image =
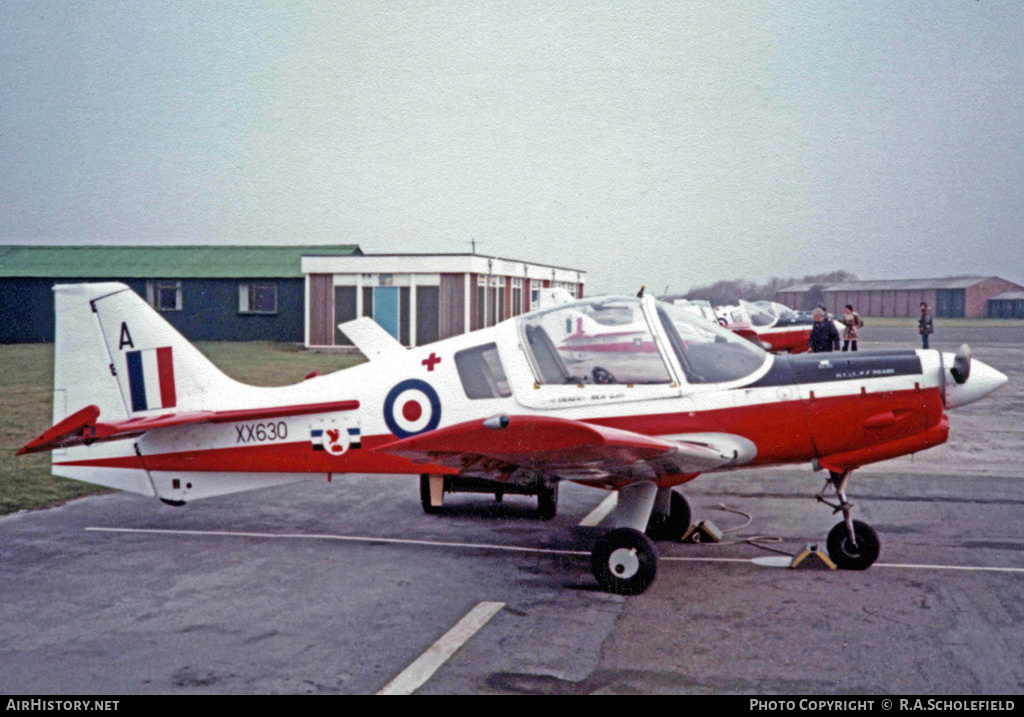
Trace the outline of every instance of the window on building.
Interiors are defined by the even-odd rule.
[[[440,320],[440,286],[416,286],[416,344],[419,346],[436,341],[440,338],[439,324]]]
[[[174,280],[147,281],[147,300],[149,304],[159,311],[182,311],[182,296],[181,281]]]
[[[240,283],[239,288],[239,313],[276,314],[278,309],[277,304],[277,285],[273,283]]]
[[[334,345],[343,346],[351,346],[352,342],[338,327],[338,325],[357,318],[357,286],[334,286],[334,314],[333,318],[334,332]]]
[[[580,298],[579,291],[579,285],[573,282],[557,281],[552,281],[550,284],[550,288],[558,288],[563,289],[569,293],[574,298]]]
[[[492,277],[492,287],[490,291],[492,296],[491,305],[491,325],[494,325],[504,319],[505,303],[504,277]]]
[[[511,316],[517,316],[523,312],[523,287],[524,283],[522,278],[512,278],[511,299]]]
[[[504,288],[505,277],[479,275],[477,285],[477,328],[482,328],[492,326],[504,319]]]
[[[486,312],[487,292],[486,275],[479,275],[477,279],[477,286],[475,290],[477,295],[476,308],[476,328],[484,328],[486,325]]]

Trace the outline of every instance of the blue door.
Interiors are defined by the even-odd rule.
[[[376,322],[397,340],[399,336],[399,319],[400,291],[399,287],[373,287],[373,317]]]

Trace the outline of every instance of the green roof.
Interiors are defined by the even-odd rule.
[[[273,246],[18,246],[0,245],[0,277],[67,278],[81,279],[96,278],[147,278],[156,279],[199,278],[302,278],[301,257],[305,255],[345,256],[363,254],[357,245]]]

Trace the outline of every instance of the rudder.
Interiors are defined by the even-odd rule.
[[[104,421],[109,421],[168,412],[204,410],[222,396],[228,396],[241,385],[227,377],[128,286],[119,283],[59,285],[54,288],[56,302],[55,391],[65,391],[64,415],[90,404],[99,404]],[[84,330],[90,326],[96,327],[96,331]]]

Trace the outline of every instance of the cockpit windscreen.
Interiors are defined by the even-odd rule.
[[[765,351],[727,329],[700,320],[672,305],[658,302],[657,311],[672,347],[686,375],[687,381],[692,384],[728,382],[746,377],[760,368],[769,358]]]

